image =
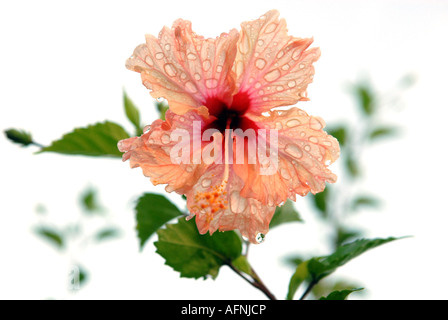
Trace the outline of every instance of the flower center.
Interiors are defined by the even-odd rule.
[[[212,128],[218,130],[223,134],[225,133],[225,129],[241,129],[244,131],[250,128],[255,130],[258,129],[257,124],[247,117],[246,112],[250,106],[250,99],[246,92],[240,92],[233,97],[233,101],[231,105],[228,105],[218,98],[214,97],[207,99],[205,105],[208,109],[210,116],[210,122],[204,129],[204,130]]]

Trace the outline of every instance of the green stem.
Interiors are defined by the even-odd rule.
[[[233,266],[231,262],[226,264],[237,274],[247,282],[254,287],[261,291],[271,300],[277,300],[276,298],[264,284],[259,277],[255,272],[253,268],[251,266],[251,271],[252,275],[251,276],[252,280],[249,279],[244,276],[243,273]]]

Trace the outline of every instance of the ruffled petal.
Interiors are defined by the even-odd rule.
[[[215,96],[225,101],[231,100],[231,94],[234,90],[234,81],[231,71],[236,52],[236,44],[239,35],[236,30],[231,30],[229,34],[224,33],[214,39],[205,39],[193,33],[190,22],[180,19],[174,23],[172,28],[164,27],[157,38],[150,35],[146,35],[146,43],[138,46],[131,57],[126,61],[126,68],[141,73],[142,82],[151,91],[151,95],[155,98],[163,98],[167,99],[170,109],[177,114],[184,114],[189,110],[203,106],[209,96]]]
[[[195,217],[196,224],[200,233],[204,234],[208,232],[212,235],[216,230],[225,231],[238,229],[243,237],[248,238],[251,243],[259,243],[256,236],[260,233],[264,235],[269,231],[269,224],[275,211],[275,207],[265,205],[254,199],[243,197],[240,192],[245,182],[230,169],[228,178],[226,178],[225,169],[225,164],[211,166],[187,195],[187,204],[191,214],[189,218]]]
[[[235,172],[246,182],[241,192],[242,196],[254,198],[267,205],[279,205],[289,198],[295,201],[297,194],[304,196],[309,192],[315,194],[324,190],[326,183],[335,183],[337,178],[327,167],[339,157],[340,150],[338,141],[323,130],[325,123],[321,118],[310,116],[305,112],[297,108],[292,108],[285,111],[271,111],[267,117],[261,116],[252,118],[261,128],[278,130],[278,150],[269,145],[269,138],[266,142],[269,152],[278,152],[278,162],[272,162],[267,165],[273,165],[275,169],[271,175],[261,174],[262,165],[259,161],[254,165],[244,164],[234,166]]]
[[[299,101],[308,100],[306,92],[307,87],[312,81],[314,74],[314,68],[312,64],[320,58],[320,49],[316,48],[307,49],[314,39],[300,39],[287,35],[286,23],[284,19],[278,20],[279,13],[275,9],[268,12],[257,20],[241,23],[242,29],[238,43],[238,50],[234,65],[237,81],[237,86],[240,92],[247,92],[251,100],[250,111],[257,113],[267,111],[275,107],[293,105]]]
[[[200,144],[198,150],[194,150],[194,144],[189,142],[189,154],[187,163],[176,163],[172,161],[170,155],[173,147],[177,145],[179,141],[171,141],[171,134],[175,129],[183,130],[193,137],[193,121],[203,121],[201,117],[195,112],[191,111],[184,115],[177,115],[168,110],[166,114],[166,121],[157,120],[152,123],[150,130],[139,137],[135,137],[120,141],[117,146],[121,152],[126,152],[123,156],[123,161],[130,160],[130,168],[141,167],[144,175],[150,178],[154,185],[161,184],[167,184],[166,191],[170,192],[174,191],[180,194],[184,194],[193,187],[201,176],[206,170],[208,166],[203,163],[193,164],[193,153],[200,151]]]

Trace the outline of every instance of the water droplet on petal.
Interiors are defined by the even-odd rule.
[[[199,81],[201,78],[201,77],[199,73],[195,73],[194,76],[195,80]]]
[[[280,51],[279,51],[276,57],[279,59],[284,55],[284,51],[282,50]]]
[[[216,68],[216,72],[218,73],[222,72],[223,67],[220,65],[219,64]]]
[[[285,149],[285,152],[294,157],[300,159],[303,155],[302,150],[301,152],[300,148],[293,144],[288,144]]]
[[[319,118],[312,117],[310,120],[310,128],[317,131],[323,129],[324,125],[323,120],[317,119]]]
[[[211,67],[211,63],[210,60],[205,60],[204,62],[203,60],[202,68],[203,66],[203,70],[207,72],[210,68]]]
[[[204,179],[203,179],[201,183],[202,187],[207,188],[211,185],[212,182],[211,179],[206,178]]]
[[[164,45],[166,51],[169,51],[171,48],[171,46],[168,42],[166,45],[165,43],[165,47]]]
[[[280,171],[281,176],[285,179],[289,180],[291,177],[291,176],[288,170],[284,168],[281,168]]]
[[[159,52],[155,54],[155,58],[159,60],[163,59],[164,57],[164,53],[160,52]]]
[[[190,52],[190,53],[187,54],[187,58],[190,60],[196,60],[197,56],[196,58],[196,55]]]
[[[277,24],[275,23],[271,23],[266,27],[265,32],[267,34],[271,33],[275,31],[277,27]]]
[[[230,196],[230,207],[232,212],[236,213],[240,213],[244,212],[247,206],[247,199],[243,197],[240,196],[239,191],[233,191],[231,195]]]
[[[285,71],[289,69],[290,68],[289,64],[286,64],[281,67],[283,71],[284,70]]]
[[[148,65],[153,66],[154,63],[153,62],[152,58],[150,56],[146,56],[145,59],[145,61]]]
[[[193,166],[190,165],[186,167],[186,171],[189,173],[191,173],[193,170]]]
[[[314,136],[310,136],[308,140],[313,143],[318,143],[318,138]]]
[[[290,128],[299,126],[301,124],[299,120],[297,119],[291,119],[287,121],[286,124],[289,128],[290,126]]]
[[[304,148],[305,151],[309,152],[311,149],[312,148],[308,145],[305,145]]]
[[[161,141],[163,144],[167,144],[171,142],[170,136],[167,134],[163,134],[161,137]]]
[[[257,243],[261,243],[264,242],[265,238],[265,235],[261,233],[259,233],[256,235],[256,239]]]
[[[264,44],[264,40],[260,39],[259,39],[257,43],[258,43],[259,46],[263,46]]]
[[[207,87],[207,88],[212,89],[216,88],[218,85],[218,81],[216,79],[210,78],[212,79],[207,79],[205,82],[205,83]]]
[[[278,69],[274,69],[265,75],[264,78],[266,81],[270,82],[274,81],[280,77],[281,75],[280,71]]]
[[[259,69],[261,70],[262,69],[266,66],[266,61],[264,59],[260,58],[255,61],[255,66]]]
[[[152,125],[147,125],[143,128],[143,132],[146,133],[150,130],[151,126]]]
[[[296,84],[297,83],[293,80],[292,80],[290,81],[289,81],[287,85],[289,86],[287,87],[293,88]]]
[[[169,63],[164,65],[164,69],[168,76],[173,77],[175,76],[177,72],[173,64]]]

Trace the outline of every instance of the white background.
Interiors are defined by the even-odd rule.
[[[316,65],[316,77],[309,90],[311,102],[298,104],[309,113],[321,116],[329,122],[355,120],[353,101],[347,93],[347,85],[367,74],[381,93],[389,90],[406,74],[417,75],[417,84],[402,95],[402,106],[384,111],[384,121],[402,127],[402,135],[386,143],[379,143],[364,155],[365,181],[361,188],[383,198],[381,210],[361,212],[351,223],[364,228],[368,237],[414,236],[371,251],[342,267],[334,276],[353,280],[366,288],[363,299],[446,299],[448,261],[446,243],[447,210],[446,205],[446,116],[448,3],[441,1],[190,1],[79,1],[2,1],[0,5],[0,130],[15,127],[31,131],[37,141],[45,145],[72,129],[106,119],[124,124],[130,132],[133,128],[124,118],[122,107],[123,87],[142,110],[142,118],[148,124],[156,118],[152,99],[140,82],[139,75],[125,69],[124,63],[137,45],[143,42],[145,33],[157,34],[163,25],[170,25],[177,18],[191,19],[195,31],[208,37],[214,37],[275,7],[287,21],[290,34],[299,37],[313,36],[323,55]],[[152,242],[140,253],[134,229],[133,200],[144,191],[164,192],[162,187],[154,188],[138,169],[130,170],[127,162],[48,154],[32,155],[34,149],[23,149],[10,143],[2,136],[0,140],[1,157],[0,274],[0,299],[84,298],[91,299],[256,299],[265,297],[224,267],[216,281],[182,279],[155,254]],[[123,228],[123,238],[62,256],[30,232],[41,220],[35,213],[36,204],[43,203],[49,211],[47,220],[59,226],[78,218],[78,193],[91,184],[99,188],[102,203],[109,209],[111,222]],[[273,230],[262,245],[251,248],[250,260],[261,277],[279,298],[285,297],[291,270],[280,261],[285,255],[297,252],[318,255],[327,254],[325,232],[307,208],[308,200],[300,198],[296,204],[306,222]],[[89,284],[76,295],[67,291],[67,273],[73,261],[81,261],[92,274]],[[175,195],[169,195],[174,202],[181,203]]]

